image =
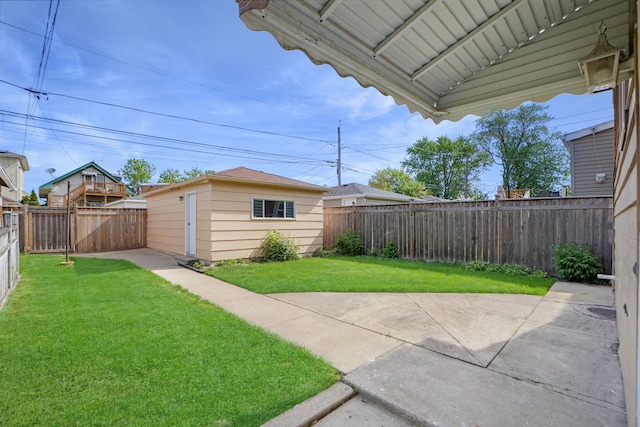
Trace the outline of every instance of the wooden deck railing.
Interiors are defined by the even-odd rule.
[[[80,185],[71,189],[69,196],[70,203],[75,204],[80,200],[86,201],[86,196],[120,197],[126,197],[127,193],[126,185],[122,183],[102,182],[85,182]],[[62,195],[55,195],[50,193],[48,199],[48,206],[55,207],[62,206],[66,206],[67,201],[66,194]]]

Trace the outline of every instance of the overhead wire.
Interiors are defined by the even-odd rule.
[[[249,100],[255,102],[273,106],[290,111],[294,111],[302,113],[306,115],[334,120],[336,119],[326,116],[312,113],[307,110],[294,109],[289,106],[284,107],[281,105],[264,100],[248,96],[200,83],[154,69],[131,63],[118,58],[106,55],[75,45],[57,40],[56,42],[81,51],[113,61],[146,71],[147,72],[177,80],[185,83],[228,95]],[[0,19],[0,24],[40,37],[44,37],[42,34],[14,25]]]
[[[245,157],[252,156],[256,159],[264,159],[265,156],[273,158],[278,158],[289,161],[302,162],[319,162],[324,164],[331,163],[323,160],[313,159],[307,157],[297,156],[245,149],[241,149],[206,143],[139,133],[77,123],[56,119],[50,119],[42,117],[37,117],[32,115],[30,118],[37,121],[42,120],[52,123],[66,126],[118,135],[171,143],[180,144],[180,146],[174,146],[155,144],[96,135],[60,129],[56,129],[56,132],[93,138],[110,141],[123,142],[157,148],[161,148],[206,153],[210,154],[210,151],[194,150],[190,150],[183,147],[185,145],[191,146],[244,154]],[[7,116],[21,118],[26,115],[23,114],[0,109],[0,113]],[[18,125],[22,125],[20,123],[3,120],[3,122]],[[33,125],[41,129],[49,129],[41,126]]]
[[[326,143],[330,145],[335,145],[335,142],[329,140],[293,135],[270,131],[254,129],[239,126],[213,122],[192,118],[170,114],[163,113],[127,106],[88,99],[54,92],[45,92],[41,94],[49,97],[54,96],[58,96],[81,101],[112,107],[124,109],[157,116],[188,121],[196,123],[251,132],[294,139]],[[0,82],[27,91],[31,90],[0,78]]]
[[[33,88],[27,90],[29,93],[27,104],[27,112],[25,125],[29,123],[29,115],[32,114],[40,97],[40,92],[43,85],[50,54],[56,20],[60,4],[60,0],[55,0],[56,4],[54,9],[54,0],[50,0],[44,39],[37,73],[34,79]],[[25,154],[28,130],[28,126],[25,126],[25,130],[22,153]]]

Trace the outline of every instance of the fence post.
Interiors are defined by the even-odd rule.
[[[32,238],[31,234],[32,232],[32,223],[30,219],[29,208],[29,204],[23,204],[23,224],[22,226],[24,231],[23,234],[24,241],[23,244],[23,250],[25,254],[29,254],[31,252]]]
[[[413,260],[415,259],[416,247],[416,226],[415,209],[415,205],[411,200],[410,205],[410,217],[411,229],[409,230],[410,246],[410,259]]]
[[[500,199],[496,198],[494,201],[495,213],[495,224],[494,241],[492,254],[493,258],[487,261],[496,263],[500,263],[501,259],[500,253],[501,245],[501,231],[500,210],[499,203]]]

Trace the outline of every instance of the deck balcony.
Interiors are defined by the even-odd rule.
[[[88,206],[101,206],[112,201],[118,200],[127,196],[127,188],[124,183],[102,182],[97,182],[85,182],[71,190],[69,194],[69,201],[71,205]],[[67,202],[67,195],[55,195],[50,193],[48,197],[48,206],[66,206]]]

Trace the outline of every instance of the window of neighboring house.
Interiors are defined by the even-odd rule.
[[[295,201],[274,200],[258,199],[253,199],[252,218],[272,218],[295,219]]]
[[[355,198],[344,198],[346,199],[342,199],[342,206],[355,206],[357,203],[357,199]]]

